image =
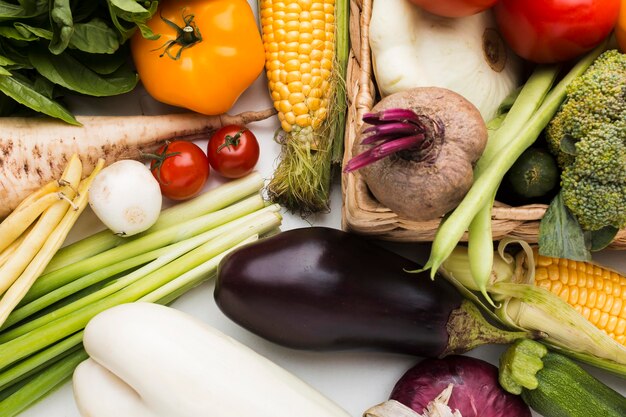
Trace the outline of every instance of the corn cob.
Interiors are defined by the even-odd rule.
[[[552,258],[540,255],[535,251],[535,284],[559,296],[598,328],[623,345],[626,345],[626,278],[615,271],[590,263],[557,258]]]
[[[490,278],[486,288],[489,295],[495,302],[496,306],[492,311],[477,294],[478,288],[469,268],[468,247],[457,246],[438,271],[459,288],[464,290],[467,296],[483,306],[491,317],[506,326],[538,333],[548,345],[578,359],[626,377],[626,345],[624,341],[624,330],[626,326],[626,278],[615,271],[589,263],[540,256],[537,249],[532,249],[527,243],[517,239],[504,238],[499,244]],[[522,250],[514,257],[506,253],[505,248],[511,243],[521,244]]]
[[[266,56],[266,70],[271,98],[277,111],[282,131],[277,135],[283,147],[282,159],[269,186],[269,194],[271,198],[293,211],[298,210],[304,214],[327,209],[331,177],[331,160],[338,159],[337,144],[341,145],[343,134],[343,118],[339,117],[345,111],[345,97],[341,80],[345,77],[348,44],[347,35],[347,0],[260,0],[260,12],[263,40]]]

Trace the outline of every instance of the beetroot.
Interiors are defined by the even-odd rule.
[[[480,113],[476,107],[460,95],[448,89],[433,87],[419,87],[396,93],[383,98],[363,119],[364,123],[352,150],[355,156],[346,164],[344,171],[351,172],[357,169],[371,192],[378,201],[401,217],[415,221],[425,221],[437,219],[455,208],[461,201],[473,183],[473,166],[482,154],[488,140],[488,131]]]
[[[395,400],[420,413],[443,391],[447,388],[449,384],[453,384],[452,393],[448,403],[451,410],[458,409],[463,417],[530,417],[531,413],[529,408],[520,397],[509,393],[500,387],[498,380],[498,371],[497,367],[482,360],[465,356],[454,355],[441,359],[425,359],[407,371],[396,384],[389,398]]]

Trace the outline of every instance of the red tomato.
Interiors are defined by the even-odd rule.
[[[153,157],[151,164],[151,171],[159,183],[163,195],[173,200],[182,200],[190,198],[198,194],[203,188],[209,176],[209,166],[207,157],[201,148],[193,143],[184,141],[174,141],[168,143],[160,148]]]
[[[207,154],[210,166],[226,178],[239,178],[244,176],[252,171],[258,160],[260,151],[258,142],[255,136],[250,130],[243,126],[235,125],[230,125],[217,130],[210,139],[207,148]]]
[[[498,0],[410,0],[414,3],[418,5],[425,10],[436,15],[447,17],[458,17],[469,16],[483,11],[493,6]]]
[[[565,61],[579,56],[592,49],[608,36],[615,25],[620,7],[620,0],[500,0],[495,7],[495,13],[500,31],[515,53],[528,60],[539,63],[551,63]]]
[[[617,25],[615,29],[616,36],[621,52],[626,53],[626,0],[622,0],[622,7],[620,8],[620,12],[618,21]]]

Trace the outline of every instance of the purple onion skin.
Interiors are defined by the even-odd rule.
[[[440,359],[425,359],[407,371],[398,381],[389,397],[420,413],[451,383],[453,384],[452,394],[448,404],[452,410],[458,409],[463,417],[530,417],[531,413],[529,408],[523,401],[521,397],[511,394],[501,388],[498,382],[498,370],[496,366],[482,360],[466,356],[453,355]]]

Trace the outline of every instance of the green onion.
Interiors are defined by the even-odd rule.
[[[177,259],[203,244],[211,241],[222,235],[236,234],[239,227],[253,227],[260,218],[268,213],[276,213],[280,206],[274,205],[250,214],[226,224],[168,247],[167,251],[153,261],[134,271],[99,290],[69,304],[61,307],[47,314],[27,322],[20,326],[6,331],[0,334],[0,343],[4,343],[16,338],[53,321],[92,304],[101,299],[123,289],[155,272],[160,270],[170,263],[179,262],[183,264],[185,268],[192,264],[186,259]]]
[[[0,402],[0,407],[3,417],[14,417],[53,390],[62,382],[68,379],[72,376],[74,370],[83,360],[87,359],[88,356],[84,349],[79,349],[63,359],[53,364],[48,368],[38,374],[31,380],[21,388],[5,399]]]
[[[208,213],[222,209],[253,194],[258,194],[264,184],[264,180],[259,173],[254,172],[245,177],[228,182],[205,193],[191,200],[183,202],[164,210],[155,224],[145,232],[131,238],[118,236],[107,230],[102,231],[59,250],[44,270],[44,274],[54,271],[62,267],[69,265],[137,238],[201,216]]]
[[[40,277],[43,283],[24,305],[13,312],[5,329],[0,330],[0,412],[14,415],[39,399],[68,378],[80,361],[87,357],[81,345],[85,325],[98,313],[119,304],[140,301],[145,302],[170,303],[190,289],[216,275],[219,262],[231,251],[260,237],[275,233],[281,223],[280,205],[266,205],[259,192],[263,182],[256,181],[254,188],[249,180],[238,183],[247,186],[244,191],[228,186],[225,192],[212,192],[212,198],[227,195],[229,204],[212,201],[213,212],[200,213],[200,204],[193,202],[185,206],[195,217],[185,218],[178,207],[161,223],[161,227],[102,251],[102,234],[82,241],[73,247],[80,249],[66,252],[73,257],[80,253],[82,259],[68,263]],[[170,223],[178,217],[181,223]],[[199,201],[208,202],[204,196]],[[87,243],[93,244],[95,248],[91,249]]]
[[[186,239],[240,217],[264,206],[265,204],[261,196],[257,194],[226,208],[147,234],[101,253],[66,266],[50,273],[42,275],[31,288],[22,301],[22,305],[31,301],[84,275],[137,255]]]

